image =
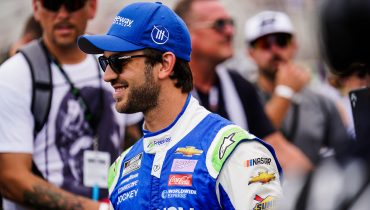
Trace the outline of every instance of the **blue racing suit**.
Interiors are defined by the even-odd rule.
[[[115,209],[159,209],[163,210],[228,209],[269,209],[274,206],[276,199],[282,195],[280,180],[281,168],[276,158],[272,147],[229,121],[215,114],[211,113],[201,106],[190,94],[183,109],[174,122],[165,129],[155,132],[144,131],[144,136],[134,145],[123,153],[109,169],[109,188],[111,207]]]

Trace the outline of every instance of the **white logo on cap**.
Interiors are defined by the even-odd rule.
[[[161,26],[154,26],[151,33],[151,37],[154,43],[155,42],[157,44],[164,44],[168,41],[169,37],[169,33],[167,29],[165,27]]]
[[[133,20],[131,20],[131,19],[119,16],[116,16],[114,19],[113,24],[117,24],[122,26],[125,27],[131,27],[133,22],[135,21]]]

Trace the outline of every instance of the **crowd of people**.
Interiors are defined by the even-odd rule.
[[[9,48],[9,58],[0,65],[0,175],[0,192],[3,210],[42,209],[260,209],[366,209],[366,197],[369,193],[369,162],[364,147],[366,140],[356,137],[356,129],[360,125],[352,112],[353,102],[349,95],[355,89],[370,86],[370,73],[366,56],[351,57],[349,67],[338,74],[341,69],[335,69],[318,90],[310,87],[312,71],[299,65],[295,60],[299,45],[294,24],[286,12],[267,9],[252,15],[245,21],[245,29],[236,28],[232,13],[219,0],[178,0],[172,9],[160,2],[140,2],[128,4],[118,11],[107,32],[102,35],[86,35],[86,27],[97,11],[97,0],[32,0],[33,14],[28,20],[21,37]],[[224,63],[234,55],[233,43],[236,30],[244,30],[246,55],[258,68],[257,79],[247,77]],[[358,16],[370,10],[370,5],[360,6],[354,3],[350,9],[363,8]],[[357,181],[343,184],[352,171]],[[333,14],[323,12],[323,20],[333,21]],[[331,55],[327,54],[331,68],[338,68]],[[337,4],[336,12],[344,11],[344,4]],[[331,194],[323,205],[319,200],[327,194]],[[324,52],[330,53],[332,48],[324,45]],[[328,11],[327,3],[323,10]]]

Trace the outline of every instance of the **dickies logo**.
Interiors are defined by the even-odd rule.
[[[256,194],[254,200],[258,202],[253,209],[254,210],[270,210],[275,209],[275,198],[271,196],[267,196],[266,198],[263,198]]]
[[[276,179],[275,173],[268,173],[267,171],[265,172],[259,172],[257,176],[250,178],[248,185],[255,183],[260,183],[265,184]]]
[[[203,151],[195,148],[196,147],[190,146],[186,146],[185,148],[181,147],[177,148],[175,152],[175,154],[183,154],[184,156],[191,157],[194,155],[199,155],[203,153]]]
[[[192,186],[192,175],[190,174],[171,174],[169,177],[168,186]]]
[[[157,26],[155,25],[152,30],[151,35],[152,40],[157,44],[165,44],[169,39],[169,32],[164,26],[158,25]]]

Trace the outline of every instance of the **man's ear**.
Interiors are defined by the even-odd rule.
[[[88,2],[87,0],[88,12],[89,12],[88,17],[89,19],[93,19],[95,17],[97,9],[97,0],[89,0]]]
[[[249,57],[254,58],[254,49],[250,47],[247,47],[246,51],[246,55]]]
[[[39,5],[40,7],[40,5],[37,0],[33,0],[32,3],[32,7],[34,15],[35,20],[39,21],[40,18],[38,14],[38,10],[40,10]]]
[[[170,76],[172,74],[173,70],[176,60],[176,56],[171,52],[165,52],[162,56],[162,64],[160,68],[159,73],[158,75],[159,79],[163,79]]]

